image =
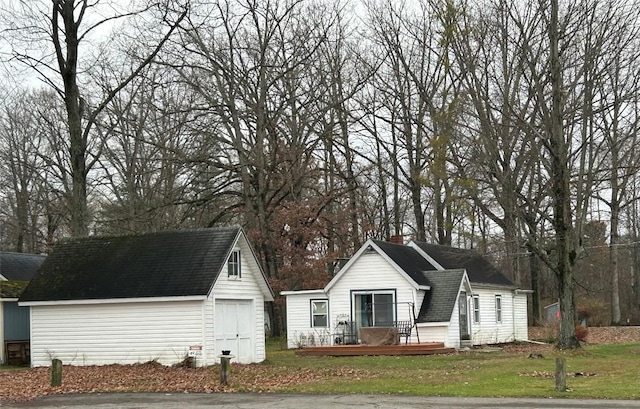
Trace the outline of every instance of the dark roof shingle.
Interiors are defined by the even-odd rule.
[[[7,252],[0,252],[0,276],[4,276],[7,280],[24,281],[28,281],[32,279],[47,256],[34,254]]]
[[[232,246],[241,230],[238,226],[206,229],[162,232],[118,237],[91,237],[61,241],[55,247],[22,295],[19,301],[50,301],[92,299],[164,297],[207,295],[226,261]]]
[[[432,283],[431,289],[425,293],[425,297],[418,313],[417,322],[446,322],[450,321],[453,309],[457,300],[458,294],[464,274],[464,270],[445,270],[429,271],[424,273],[425,277]]]
[[[435,270],[434,266],[414,249],[408,246],[400,244],[396,244],[384,241],[378,241],[374,240],[373,242],[383,251],[404,271],[419,285],[431,285],[428,279],[423,273],[424,271]]]
[[[513,283],[483,256],[473,250],[455,248],[447,246],[430,244],[422,242],[414,242],[423,251],[431,257],[445,269],[466,269],[470,284],[487,284],[512,287]]]

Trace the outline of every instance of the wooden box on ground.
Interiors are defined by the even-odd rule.
[[[28,365],[30,362],[30,340],[20,340],[16,341],[5,341],[5,348],[7,360],[7,365]]]

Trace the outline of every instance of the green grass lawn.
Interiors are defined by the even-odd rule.
[[[267,392],[402,394],[441,396],[514,397],[563,397],[609,399],[640,399],[640,343],[585,346],[581,350],[561,352],[551,348],[541,351],[543,358],[529,359],[530,350],[525,348],[488,352],[471,351],[444,355],[415,356],[321,357],[303,357],[282,348],[281,340],[269,340],[267,351],[267,362],[253,365],[232,365],[231,383],[226,391]],[[189,390],[198,393],[205,386],[218,392],[219,366],[213,366],[204,370],[189,370],[139,365],[125,366],[121,368],[99,367],[85,369],[68,367],[63,377],[69,384],[67,393],[92,390],[128,392]],[[27,385],[32,385],[37,373],[41,376],[42,388],[34,390],[33,398],[47,389],[49,379],[46,369],[0,366],[0,372],[16,371],[15,376],[5,377],[2,382],[15,382],[8,390],[20,390]],[[555,361],[557,356],[564,356],[567,364],[567,392],[555,392]],[[168,375],[172,381],[163,386],[162,379]],[[122,380],[128,378],[129,387],[122,389]]]
[[[446,355],[393,357],[389,356],[351,357],[303,357],[295,355],[293,351],[280,349],[278,341],[269,343],[266,365],[285,367],[319,369],[334,368],[353,372],[353,376],[328,377],[322,381],[288,386],[286,390],[291,392],[408,394],[441,396],[514,397],[568,397],[585,398],[640,399],[640,343],[588,346],[576,351],[562,352],[554,349],[543,352],[543,358],[531,359],[526,352],[469,352]],[[567,365],[567,392],[555,392],[555,358],[559,356],[565,356]],[[583,376],[574,376],[579,372]]]

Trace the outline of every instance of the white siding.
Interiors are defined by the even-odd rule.
[[[420,342],[440,342],[445,343],[445,346],[450,346],[448,341],[449,335],[449,323],[440,323],[436,324],[418,324],[417,328],[419,333]]]
[[[198,345],[202,343],[201,321],[203,304],[200,300],[199,301],[156,302],[107,304],[40,306],[31,306],[31,358],[33,366],[48,366],[54,358],[61,359],[64,364],[80,365],[129,364],[154,360],[166,365],[175,363],[184,359],[190,345]]]
[[[329,307],[329,322],[327,328],[311,328],[311,313],[310,306],[311,300],[327,299],[328,297],[323,293],[316,293],[312,294],[306,293],[286,296],[287,312],[287,348],[299,348],[304,346],[319,345],[326,345],[332,342],[331,337],[332,329],[335,324],[333,317],[335,316]]]
[[[459,302],[460,288],[455,302],[451,317],[450,322],[448,329],[447,339],[445,341],[445,346],[447,347],[460,348],[460,327],[459,306]],[[464,285],[462,284],[462,290]]]
[[[480,323],[471,322],[471,329],[472,343],[475,345],[501,343],[514,341],[517,337],[514,323],[514,319],[519,317],[515,315],[513,299],[513,292],[505,289],[500,289],[480,288],[472,284],[473,290],[473,294],[479,296],[480,308]],[[497,294],[502,296],[502,321],[497,323],[496,316],[495,299]],[[524,324],[526,328],[526,297],[525,299]]]
[[[255,322],[255,331],[252,342],[254,351],[253,362],[261,362],[266,359],[264,317],[264,296],[258,284],[258,280],[262,280],[261,273],[253,262],[253,255],[243,235],[241,236],[235,248],[241,251],[241,278],[228,277],[225,264],[214,286],[212,293],[206,303],[204,318],[205,325],[203,331],[207,346],[203,352],[208,363],[219,362],[218,356],[222,350],[215,345],[215,333],[214,329],[215,311],[215,300],[253,300],[254,315],[246,318]]]
[[[515,337],[516,340],[528,340],[528,329],[527,306],[527,295],[524,293],[519,293],[514,296]]]
[[[329,311],[332,325],[336,324],[336,316],[345,314],[352,317],[351,290],[396,290],[397,313],[396,320],[400,321],[407,320],[412,320],[409,302],[416,303],[416,291],[404,277],[396,270],[378,253],[364,253],[332,287],[329,294],[330,298]],[[408,342],[416,342],[415,333]],[[417,303],[415,308],[420,309]]]

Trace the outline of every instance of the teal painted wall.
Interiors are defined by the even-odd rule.
[[[19,307],[17,302],[4,302],[4,321],[4,333],[5,341],[22,340],[28,340],[30,337],[29,307]]]

